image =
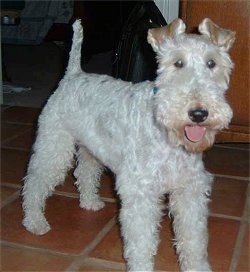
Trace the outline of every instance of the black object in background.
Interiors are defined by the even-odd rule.
[[[146,80],[154,80],[156,77],[157,64],[154,51],[147,41],[147,35],[148,29],[167,25],[167,23],[160,11],[153,1],[139,1],[133,9],[123,28],[117,51],[113,69],[113,76],[126,81],[131,81],[134,83],[140,82]]]

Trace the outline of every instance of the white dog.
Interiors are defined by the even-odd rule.
[[[77,153],[78,162],[75,174],[80,195],[80,207],[90,210],[97,210],[103,207],[104,203],[98,195],[99,179],[104,167],[110,168],[116,175],[116,188],[121,200],[121,209],[120,213],[121,231],[124,241],[124,256],[130,271],[152,271],[154,267],[154,259],[159,241],[158,234],[162,211],[163,196],[169,193],[169,210],[172,216],[175,234],[175,244],[182,270],[196,271],[211,270],[207,257],[207,222],[208,212],[207,205],[211,188],[212,177],[204,168],[200,153],[213,144],[216,132],[227,127],[232,117],[232,110],[223,97],[229,83],[229,76],[233,65],[227,52],[235,40],[235,33],[221,28],[208,19],[204,19],[199,26],[199,30],[202,35],[185,34],[185,25],[182,20],[177,19],[169,25],[161,28],[148,30],[148,41],[156,53],[159,65],[157,78],[154,83],[148,81],[136,84],[129,83],[104,75],[88,74],[83,72],[80,67],[82,35],[82,28],[79,19],[74,24],[74,37],[67,71],[58,88],[48,101],[39,119],[39,127],[32,157],[29,164],[23,192],[24,226],[30,231],[41,236],[51,229],[44,215],[45,201],[57,185],[63,182],[65,175],[72,165],[73,155]]]

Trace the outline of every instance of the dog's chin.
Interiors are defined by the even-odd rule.
[[[184,138],[183,145],[188,152],[195,153],[200,153],[212,147],[212,146],[214,142],[215,136],[215,132],[207,131],[201,140],[197,141],[198,142],[193,142],[189,140],[186,136],[182,137]]]
[[[171,143],[175,146],[182,146],[186,149],[185,150],[191,153],[200,153],[212,147],[213,144],[215,139],[216,131],[208,128],[204,128],[204,133],[199,137],[195,138],[191,138],[184,129],[180,130],[172,130],[168,131],[168,135],[170,143]]]

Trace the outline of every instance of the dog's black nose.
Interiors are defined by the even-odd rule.
[[[190,120],[197,123],[200,123],[206,120],[208,116],[208,111],[203,109],[197,109],[193,110],[190,110],[188,113]]]

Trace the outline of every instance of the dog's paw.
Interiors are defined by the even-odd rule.
[[[25,228],[32,233],[38,235],[43,235],[47,233],[51,228],[49,224],[45,218],[44,219],[34,220],[34,218],[31,219],[26,217],[27,218],[24,218],[22,223]]]
[[[85,209],[88,210],[97,211],[101,209],[105,206],[105,202],[101,200],[97,199],[99,200],[91,201],[81,200],[80,205],[80,207]]]

